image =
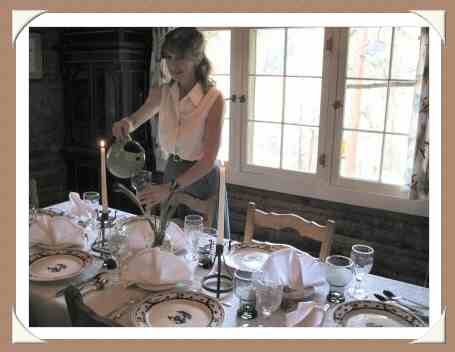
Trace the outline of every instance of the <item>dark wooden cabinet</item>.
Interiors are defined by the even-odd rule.
[[[62,62],[64,86],[65,136],[63,149],[68,169],[68,188],[79,193],[89,190],[100,190],[100,172],[99,140],[104,138],[108,143],[112,143],[111,128],[114,122],[138,109],[147,97],[151,40],[151,34],[149,29],[113,28],[72,28],[62,30]],[[131,136],[147,150],[147,169],[154,170],[154,164],[149,123],[144,125]],[[129,180],[120,180],[108,174],[109,202],[112,207],[125,208],[123,200],[111,190],[115,182],[122,182],[128,184]]]

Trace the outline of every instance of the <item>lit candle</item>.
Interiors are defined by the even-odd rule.
[[[218,216],[218,227],[217,225],[218,231],[217,244],[224,244],[224,220],[225,198],[225,169],[223,164],[222,162],[219,170],[220,176],[219,189],[219,193]]]
[[[108,212],[108,203],[107,188],[106,171],[106,167],[105,144],[104,140],[101,140],[100,143],[101,165],[101,183],[102,205],[102,211],[106,213]]]

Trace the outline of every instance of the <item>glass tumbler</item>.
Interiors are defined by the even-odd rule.
[[[253,284],[255,289],[256,297],[256,302],[257,308],[263,317],[267,319],[280,307],[282,301],[283,295],[283,287],[279,280],[269,276],[268,278],[262,271],[257,271],[253,273]]]
[[[341,303],[345,301],[345,287],[351,282],[353,275],[353,262],[350,258],[340,255],[332,255],[327,257],[325,261],[326,265],[326,275],[327,281],[330,286],[329,293],[327,297],[327,301],[334,303]]]
[[[256,318],[257,312],[255,307],[256,297],[255,289],[253,285],[252,278],[252,273],[244,271],[237,270],[234,274],[234,292],[235,296],[240,300],[240,304],[236,315],[242,319],[248,320]]]
[[[96,227],[96,223],[97,219],[96,218],[97,210],[99,209],[100,201],[100,195],[98,192],[94,191],[88,191],[83,193],[83,197],[82,198],[85,203],[93,210],[93,214],[89,215],[88,221],[91,229],[95,229]]]
[[[192,261],[198,261],[198,245],[199,239],[203,234],[203,228],[204,228],[202,215],[191,214],[184,217],[184,231],[185,237],[187,244],[188,255],[190,256]]]

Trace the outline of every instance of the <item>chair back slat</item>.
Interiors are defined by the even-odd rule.
[[[244,235],[244,242],[251,241],[254,236],[254,231],[255,227],[267,228],[277,230],[292,229],[298,232],[299,236],[309,238],[321,243],[319,258],[323,261],[329,254],[335,227],[335,223],[333,220],[329,220],[327,225],[322,225],[312,221],[310,221],[296,214],[279,214],[272,212],[266,212],[256,208],[255,203],[250,202],[248,206]]]

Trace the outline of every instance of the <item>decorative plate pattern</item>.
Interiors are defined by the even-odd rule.
[[[225,258],[226,265],[234,270],[253,271],[260,269],[271,253],[288,247],[284,245],[260,242],[247,242],[234,245],[233,249]]]
[[[155,294],[146,299],[131,312],[131,319],[136,326],[145,327],[212,327],[221,326],[224,319],[224,310],[220,303],[213,298],[201,293],[187,292],[178,292],[174,291],[172,292]]]
[[[75,249],[56,249],[52,250],[44,250],[31,254],[29,260],[29,277],[31,281],[50,282],[71,278],[80,275],[93,261],[93,257],[89,254],[83,251]]]
[[[336,323],[341,326],[356,327],[421,327],[426,326],[424,322],[408,310],[396,305],[376,301],[364,300],[360,300],[343,303],[336,307],[333,313],[333,318]]]

